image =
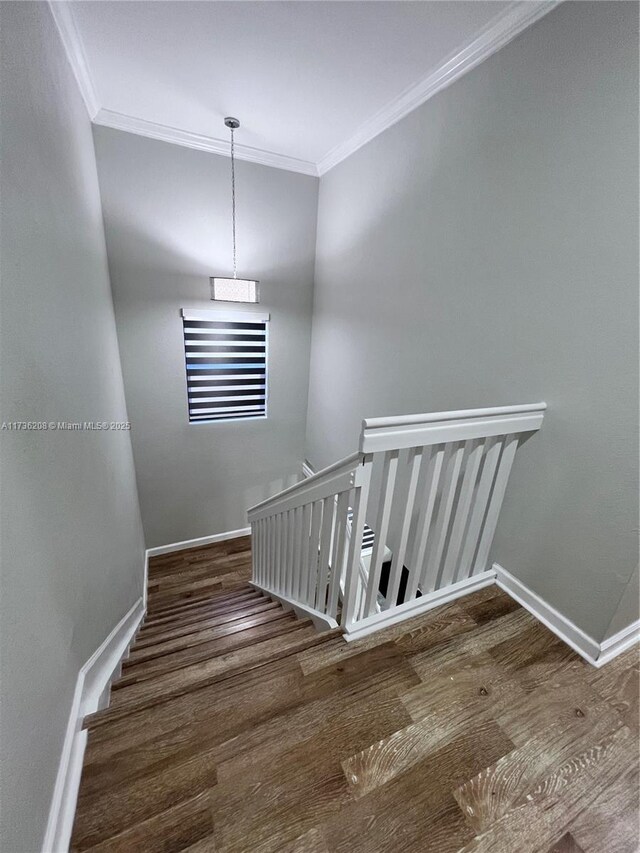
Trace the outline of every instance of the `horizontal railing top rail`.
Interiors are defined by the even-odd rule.
[[[331,488],[335,488],[334,494],[340,491],[339,483],[347,474],[347,477],[356,470],[363,460],[363,454],[358,451],[330,465],[314,474],[255,505],[248,509],[248,521],[284,511],[295,495],[294,503],[307,503],[323,497],[323,486],[329,487],[327,494],[331,493]]]
[[[360,451],[364,453],[431,445],[477,438],[539,430],[547,403],[539,403],[422,414],[363,419],[360,440]]]

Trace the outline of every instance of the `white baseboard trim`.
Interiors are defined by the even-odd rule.
[[[216,542],[223,541],[250,535],[251,531],[250,527],[229,531],[213,535],[151,548],[146,550],[146,558],[188,549],[202,547]]]
[[[492,566],[496,572],[496,584],[512,597],[589,663],[598,669],[640,640],[640,620],[600,643],[591,637],[497,563]]]
[[[141,596],[82,667],[79,672],[73,698],[43,844],[43,853],[66,853],[69,848],[87,738],[87,732],[81,728],[84,717],[97,710],[102,695],[120,666],[120,662],[126,653],[145,612]]]
[[[640,619],[633,623],[611,637],[604,640],[600,643],[600,654],[595,664],[598,667],[602,666],[640,641]]]
[[[343,638],[348,642],[359,639],[374,632],[422,614],[430,610],[495,583],[496,575],[495,571],[488,570],[439,590],[429,593],[398,606],[392,610],[383,611],[358,622],[354,623],[353,627],[348,626]]]
[[[148,592],[148,578],[149,558],[149,554],[148,550],[145,550],[144,559],[143,586],[143,608],[145,613],[147,608]]]
[[[584,632],[572,622],[497,563],[493,563],[493,567],[496,573],[496,582],[499,587],[506,592],[581,656],[594,666],[600,651],[599,643]]]

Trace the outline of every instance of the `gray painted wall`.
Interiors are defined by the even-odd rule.
[[[0,849],[14,853],[35,853],[41,846],[78,671],[142,593],[143,541],[129,433],[123,432],[1,431],[2,494],[1,697],[2,824]],[[2,206],[2,421],[127,421],[108,272],[91,126],[46,3],[1,3],[2,23]]]
[[[237,162],[238,246],[238,276],[253,276],[261,280],[261,308],[271,313],[269,351],[269,419],[211,424],[188,424],[181,307],[208,309],[214,305],[209,298],[209,275],[230,275],[230,159],[96,126],[94,130],[115,307],[143,521],[148,548],[245,527],[247,507],[298,479],[303,452],[307,398],[318,179],[245,162]]]
[[[321,178],[306,456],[319,468],[354,450],[362,417],[547,400],[549,408],[543,430],[524,445],[515,463],[492,557],[596,639],[602,639],[638,561],[638,145],[638,4],[566,2],[487,61]]]

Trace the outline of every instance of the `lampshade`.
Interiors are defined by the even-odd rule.
[[[210,277],[211,300],[221,301],[251,303],[259,303],[259,282],[256,280],[222,277]]]

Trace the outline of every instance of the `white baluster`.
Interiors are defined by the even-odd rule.
[[[273,588],[276,593],[280,593],[282,590],[283,564],[284,560],[284,550],[283,546],[284,534],[284,516],[280,512],[276,517],[276,558],[274,570],[274,581]]]
[[[465,443],[465,453],[467,453],[459,496],[451,530],[451,534],[447,547],[444,566],[439,586],[443,587],[452,583],[457,579],[456,572],[465,529],[467,523],[483,449],[482,442],[472,440]]]
[[[362,542],[369,491],[372,463],[372,457],[367,457],[364,463],[359,487],[355,489],[352,510],[351,533],[347,558],[345,586],[341,625],[348,625],[353,622],[359,610],[362,599],[361,560]]]
[[[257,568],[256,540],[256,531],[257,523],[251,523],[251,547],[252,569],[252,577],[255,581],[258,575]]]
[[[409,570],[409,579],[405,596],[405,601],[411,600],[415,597],[423,572],[423,567],[429,536],[435,503],[443,464],[445,449],[445,445],[437,445],[432,448],[427,468],[424,490],[421,497],[420,510],[417,521],[413,553]]]
[[[327,612],[334,619],[337,613],[341,577],[344,565],[345,552],[347,515],[349,503],[349,491],[339,494],[336,510],[332,555],[332,559]]]
[[[458,569],[457,580],[463,580],[472,575],[473,559],[477,549],[484,519],[501,450],[501,442],[499,438],[492,437],[486,440],[484,447],[484,454],[469,524],[466,532]]]
[[[311,507],[311,529],[308,546],[307,569],[309,578],[307,591],[306,602],[310,607],[315,608],[315,600],[318,576],[319,541],[322,518],[323,501],[316,501]]]
[[[287,512],[288,517],[287,556],[287,571],[285,589],[285,594],[289,597],[293,597],[293,591],[295,572],[295,546],[296,524],[296,509],[292,509]]]
[[[443,488],[434,529],[433,547],[430,549],[422,579],[422,591],[427,592],[439,588],[439,571],[453,506],[464,449],[464,444],[456,443],[450,446],[448,458],[446,464]]]
[[[372,615],[375,611],[381,571],[386,545],[386,541],[398,463],[399,450],[389,450],[384,455],[382,479],[375,530],[374,546],[372,552],[367,590],[365,600],[365,609],[366,615]]]
[[[293,589],[293,597],[299,602],[302,598],[302,589],[305,582],[305,576],[303,566],[303,554],[308,550],[302,546],[306,544],[309,534],[308,530],[305,536],[304,527],[304,513],[305,507],[299,506],[296,510],[295,523],[296,521],[296,532],[294,548],[294,561],[295,569]]]
[[[323,515],[322,524],[321,543],[318,568],[318,574],[316,598],[316,608],[321,612],[326,612],[327,600],[326,602],[331,542],[334,521],[335,505],[334,496],[323,499]]]
[[[423,452],[423,447],[409,448],[407,464],[409,468],[409,479],[400,534],[397,547],[394,552],[386,598],[392,607],[397,601],[406,552],[409,533]]]
[[[258,521],[253,527],[252,532],[252,552],[254,557],[253,564],[253,576],[258,584],[260,581],[262,565],[261,540],[262,530],[262,521]]]
[[[473,570],[473,574],[485,570],[498,518],[512,465],[518,444],[518,435],[508,435],[504,437],[502,450],[487,512]]]
[[[265,563],[263,573],[263,580],[262,587],[269,587],[269,572],[272,564],[271,541],[273,519],[268,517],[265,521]]]
[[[300,601],[306,602],[308,597],[309,579],[309,543],[311,520],[312,504],[305,504],[302,510],[302,524],[300,552],[300,580],[298,592],[298,597]]]

